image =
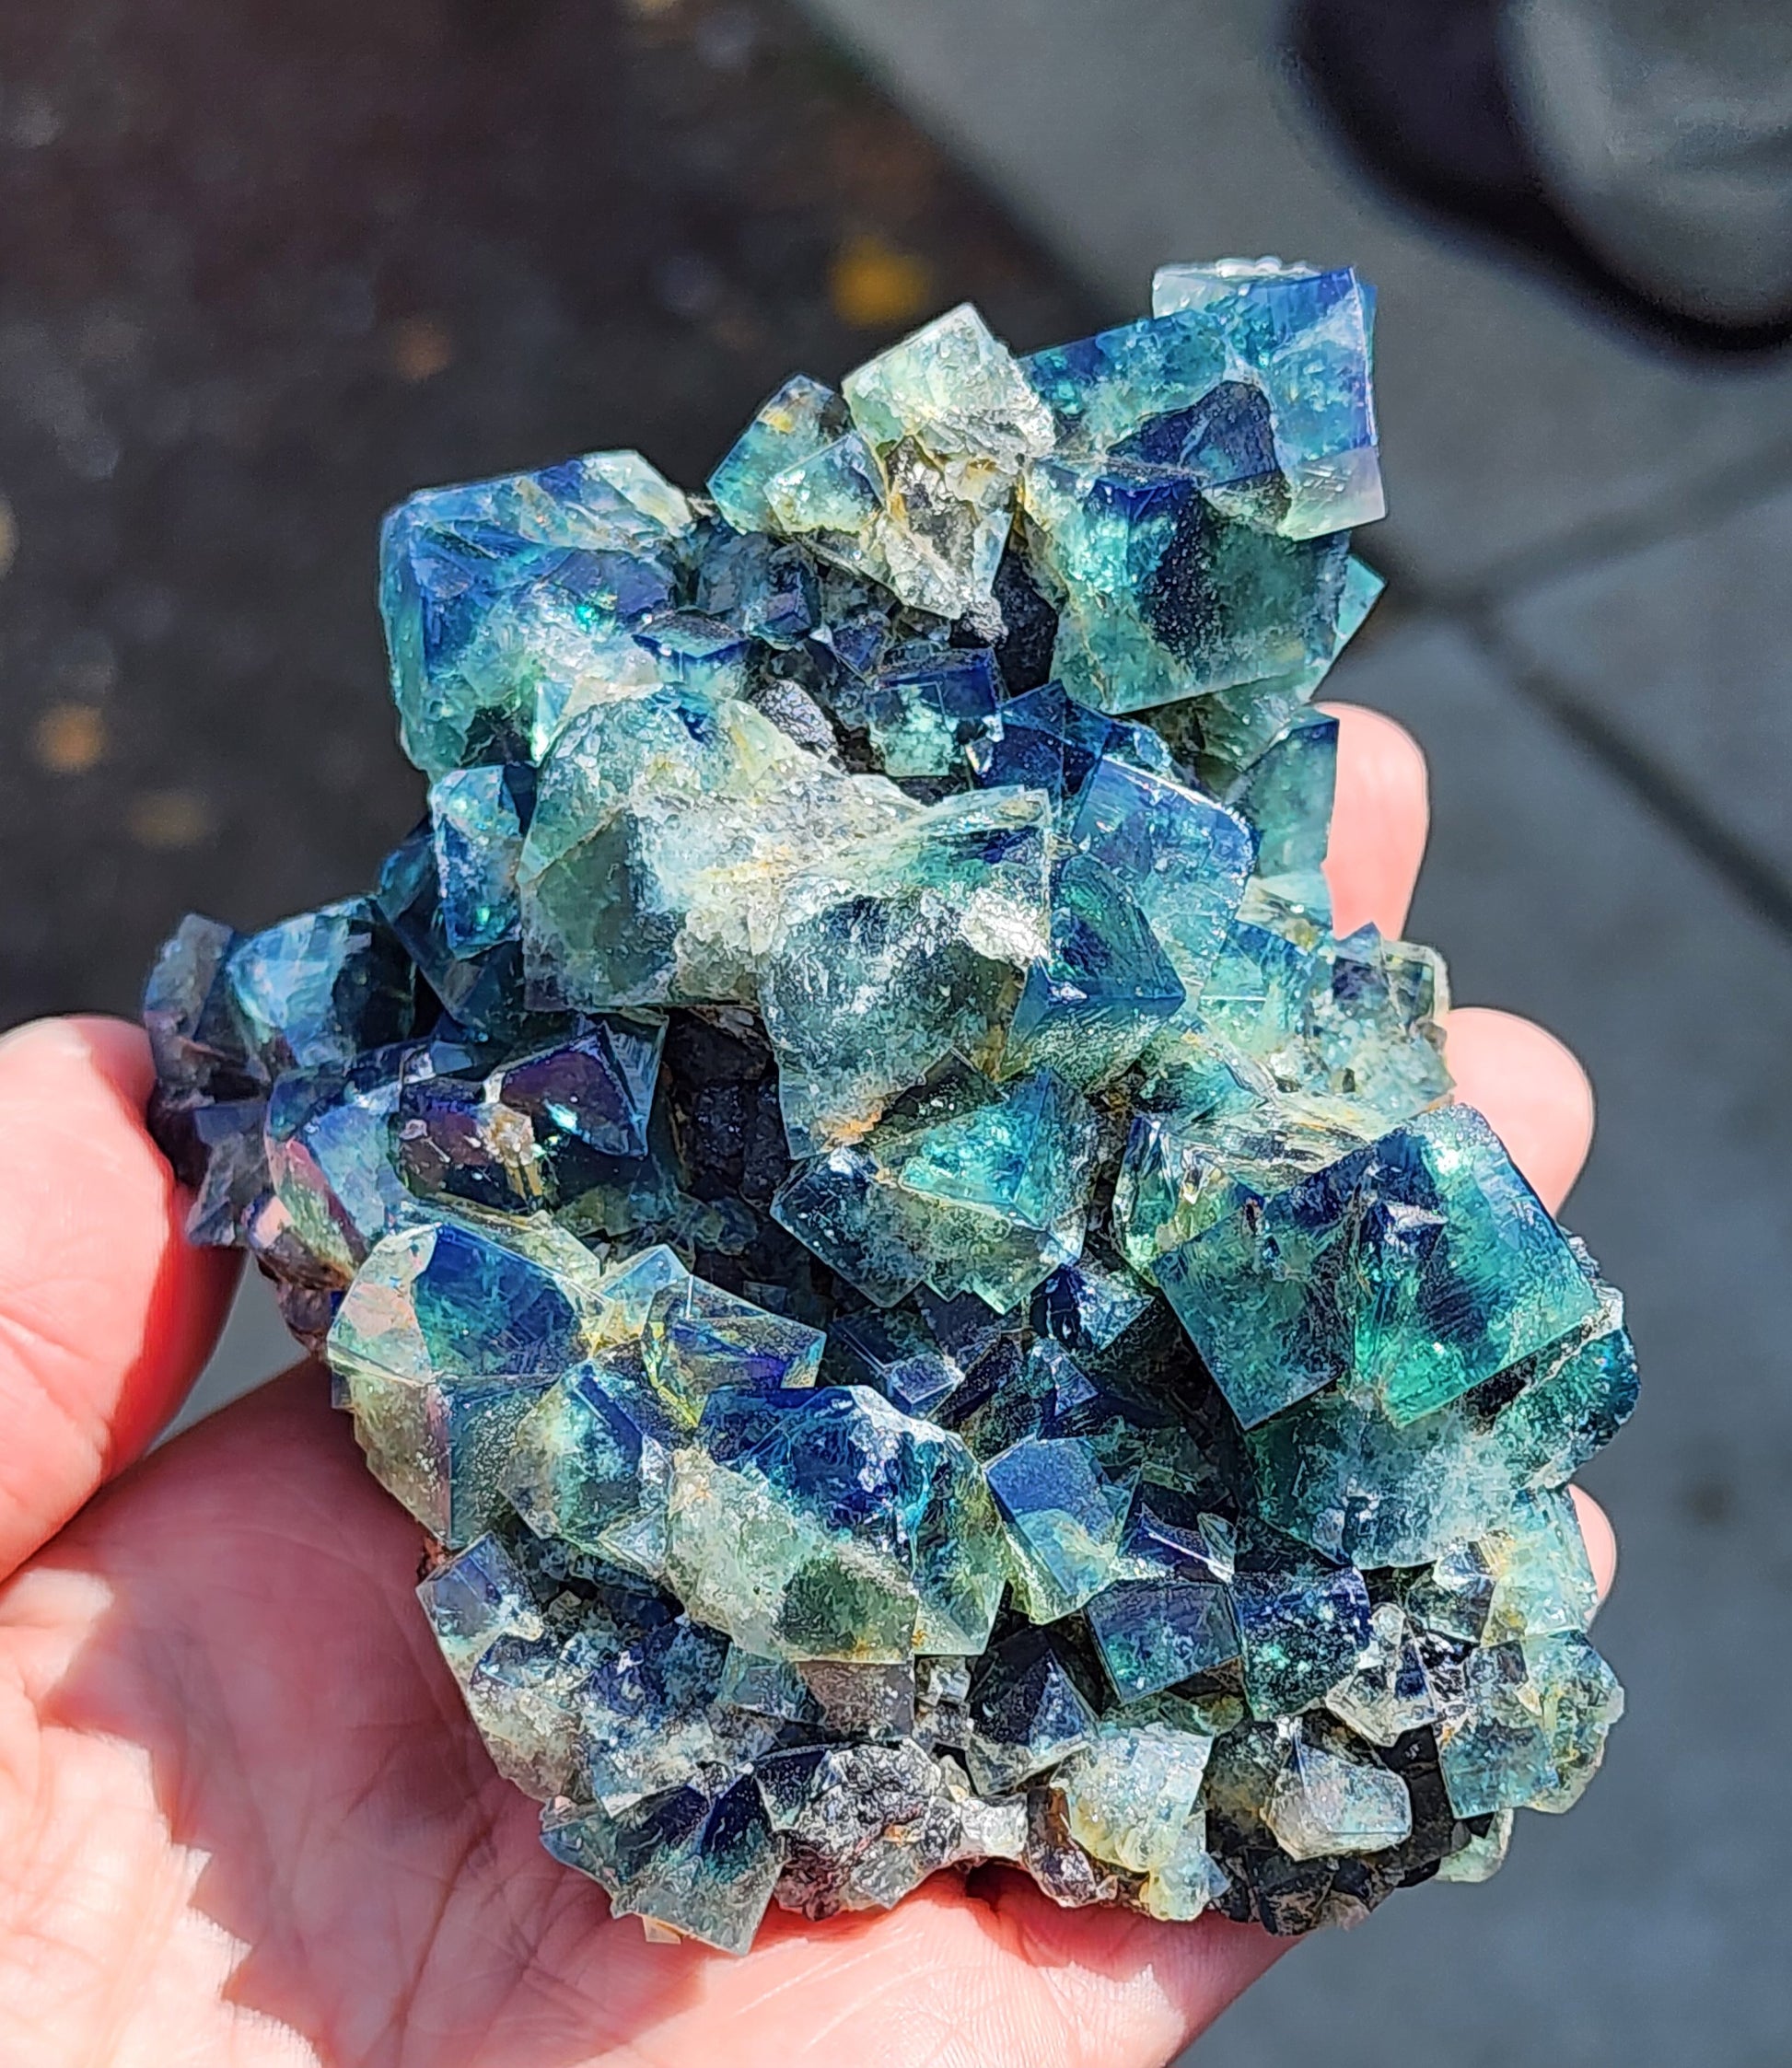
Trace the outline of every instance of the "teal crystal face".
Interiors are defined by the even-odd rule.
[[[812,1918],[890,1908],[936,1874],[1007,1862],[1060,1904],[1117,1903],[1166,1922],[1217,1912],[1286,1934],[1358,1918],[1402,1885],[1494,1873],[1521,1809],[1565,1810],[1595,1772],[1623,1696],[1587,1634],[1597,1593],[1565,1483],[1632,1412],[1637,1375],[1619,1296],[1532,1193],[1484,1119],[1450,1099],[1443,962],[1420,945],[1335,929],[1326,871],[1340,729],[1311,700],[1381,587],[1349,535],[1382,511],[1369,364],[1374,295],[1352,273],[1263,260],[1166,267],[1150,317],[1018,359],[971,308],[950,310],[832,387],[794,375],[692,495],[626,451],[409,497],[381,530],[380,591],[401,741],[425,780],[419,816],[367,892],[247,935],[194,914],[167,942],[145,990],[157,1135],[185,1187],[191,1239],[251,1252],[383,1484],[426,1533],[421,1609],[497,1771],[541,1803],[546,1849],[649,1928],[744,1954],[773,1903]]]

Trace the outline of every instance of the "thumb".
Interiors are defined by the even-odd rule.
[[[138,1029],[117,1020],[85,1018],[33,1022],[0,1039],[0,1576],[9,1572],[56,1532],[108,1477],[143,1450],[179,1404],[211,1350],[234,1282],[236,1258],[188,1247],[180,1231],[185,1201],[143,1123],[152,1073],[145,1040]]]

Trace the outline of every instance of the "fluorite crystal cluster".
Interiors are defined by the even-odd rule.
[[[190,917],[149,980],[157,1136],[193,1191],[192,1238],[248,1248],[332,1380],[373,1471],[429,1533],[422,1605],[499,1768],[541,1801],[547,1847],[657,1927],[741,1951],[772,1900],[812,1915],[890,1905],[938,1869],[1014,1862],[1060,1903],[1124,1903],[1168,1920],[1216,1909],[1285,1934],[1360,1915],[1401,1884],[1491,1873],[1518,1807],[1566,1808],[1597,1766],[1621,1690],[1585,1635],[1595,1591],[1565,1481],[1631,1411],[1635,1374],[1617,1298],[1450,1086],[1440,1054],[1445,972],[1429,949],[1332,927],[1324,861],[1338,729],[1309,700],[1377,592],[1348,532],[1382,511],[1368,375],[1372,296],[1351,273],[1233,261],[1160,273],[1152,318],[1020,360],[960,308],[830,388],[797,377],[768,401],[696,497],[625,452],[411,498],[384,526],[381,594],[404,746],[429,783],[427,814],[361,896],[250,935]]]

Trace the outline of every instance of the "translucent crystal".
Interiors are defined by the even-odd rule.
[[[1610,1667],[1582,1635],[1568,1631],[1525,1642],[1522,1647],[1527,1673],[1550,1745],[1556,1780],[1530,1798],[1529,1807],[1559,1814],[1575,1806],[1602,1761],[1609,1728],[1623,1714],[1624,1694]]]
[[[772,478],[833,442],[844,426],[845,412],[838,394],[824,385],[798,373],[784,383],[763,405],[709,479],[707,488],[723,517],[741,533],[768,530],[775,519],[765,492]]]
[[[1014,482],[1022,460],[1052,448],[1053,423],[1007,351],[968,305],[948,313],[847,377],[844,395],[856,427],[832,444],[798,456],[762,487],[774,526],[787,535],[805,537],[823,557],[885,585],[904,603],[950,618],[977,610],[988,601],[1009,528]]]
[[[1574,1503],[1565,1491],[1553,1490],[1520,1496],[1502,1517],[1502,1526],[1477,1546],[1492,1578],[1485,1627],[1498,1639],[1542,1637],[1585,1631],[1598,1605],[1598,1592]]]
[[[426,984],[470,1035],[503,1040],[523,1028],[529,1017],[522,993],[522,956],[519,937],[513,934],[489,947],[460,955],[448,941],[437,850],[427,818],[384,861],[374,902]]]
[[[748,636],[742,643],[747,658],[752,657],[751,639],[776,648],[797,648],[823,623],[821,588],[815,560],[801,547],[750,531],[722,533],[708,543],[698,567],[696,594],[699,609],[713,621]]]
[[[1519,1808],[1565,1809],[1598,1768],[1623,1692],[1587,1637],[1598,1594],[1567,1481],[1633,1412],[1637,1376],[1620,1297],[1544,1210],[1478,1115],[1449,1103],[1441,959],[1368,926],[1337,938],[1326,877],[1340,727],[1310,700],[1381,588],[1347,534],[1381,507],[1367,366],[1373,296],[1350,273],[1239,260],[1160,274],[1155,315],[1017,361],[972,308],[952,309],[829,388],[798,375],[776,391],[691,500],[629,452],[413,495],[382,528],[380,595],[401,738],[428,787],[425,813],[380,865],[377,889],[248,935],[193,914],[161,949],[143,999],[157,1081],[147,1107],[193,1241],[246,1250],[345,1411],[375,1474],[425,1527],[420,1606],[496,1772],[543,1804],[543,1842],[661,1945],[685,1937],[743,1953],[772,1901],[811,1919],[892,1906],[936,1875],[1012,1862],[1055,1904],[1115,1904],[1168,1923],[1216,1912],[1281,1935],[1359,1921],[1399,1887],[1494,1872]]]
[[[1375,296],[1347,269],[1327,272],[1267,259],[1165,266],[1153,278],[1153,308],[1160,318],[1176,311],[1200,315],[1223,339],[1228,359],[1259,384],[1269,401],[1278,459],[1291,493],[1281,528],[1291,537],[1308,537],[1379,519],[1386,508],[1379,466],[1369,366]]]
[[[549,1212],[580,1231],[623,1235],[672,1218],[677,1202],[669,1174],[655,1155],[648,1122],[664,1029],[659,1024],[618,1017],[574,1024],[551,1044],[515,1054],[482,1077],[422,1068],[410,1071],[399,1089],[391,1122],[393,1158],[411,1191],[419,1199],[511,1214]]]
[[[1257,853],[1251,889],[1274,910],[1310,920],[1321,927],[1331,924],[1331,898],[1322,872],[1335,791],[1338,721],[1324,712],[1304,711],[1229,790],[1227,800],[1257,833]]]
[[[516,1428],[531,1405],[583,1353],[582,1305],[596,1270],[576,1245],[531,1230],[527,1253],[467,1226],[438,1223],[394,1233],[374,1246],[349,1287],[330,1330],[325,1354],[343,1385],[357,1437],[375,1474],[442,1542],[465,1545],[487,1528],[498,1510],[500,1480]]]
[[[966,1755],[973,1784],[986,1796],[1005,1794],[1094,1740],[1099,1695],[1092,1695],[1093,1677],[1081,1666],[1067,1639],[1061,1640],[1049,1629],[1023,1628],[987,1650],[974,1673],[969,1700],[972,1732]]]
[[[1360,1737],[1373,1745],[1391,1748],[1407,1733],[1437,1722],[1440,1707],[1418,1646],[1398,1604],[1382,1603],[1371,1611],[1372,1647],[1351,1674],[1325,1693],[1325,1707]]]
[[[1088,782],[1103,761],[1109,759],[1173,779],[1177,768],[1159,737],[1147,726],[1114,719],[1071,698],[1058,682],[1049,682],[1003,703],[999,734],[971,745],[966,753],[978,779],[986,785],[1043,790],[1057,807],[1060,830],[1070,829]]]
[[[1064,1761],[1053,1780],[1063,1796],[1069,1832],[1093,1856],[1133,1873],[1146,1874],[1162,1869],[1175,1856],[1196,1810],[1212,1742],[1210,1736],[1154,1721],[1130,1722],[1121,1715],[1102,1721],[1090,1744]]]
[[[829,1351],[850,1381],[871,1384],[904,1413],[935,1417],[951,1394],[964,1383],[968,1368],[976,1359],[963,1354],[967,1345],[942,1334],[925,1315],[903,1308],[872,1309],[842,1317],[828,1331]]]
[[[775,1740],[775,1728],[767,1721],[722,1702],[728,1650],[721,1636],[651,1597],[651,1612],[617,1614],[607,1606],[587,1615],[564,1648],[585,1673],[578,1698],[580,1770],[575,1781],[579,1792],[607,1811],[617,1812],[673,1787],[702,1781],[714,1785],[724,1773],[743,1773]]]
[[[1123,1702],[1151,1695],[1239,1657],[1239,1639],[1228,1589],[1216,1582],[1167,1577],[1114,1580],[1086,1604],[1089,1627],[1116,1692]]]
[[[413,976],[403,953],[369,900],[356,898],[275,925],[239,942],[229,955],[227,978],[239,1023],[261,1066],[270,1075],[290,1067],[350,1066],[364,1051],[399,1041],[411,1030],[413,1009]]]
[[[757,954],[779,921],[787,879],[822,846],[901,825],[914,815],[905,798],[876,779],[849,777],[802,749],[760,713],[737,700],[665,685],[593,706],[567,726],[546,758],[518,876],[530,1002],[599,1010],[686,999],[751,996]]]
[[[1327,1691],[1355,1670],[1373,1644],[1368,1596],[1360,1574],[1352,1566],[1330,1569],[1312,1566],[1239,1572],[1232,1582],[1232,1597],[1240,1637],[1246,1697],[1253,1714],[1262,1719],[1297,1714],[1321,1701]]]
[[[692,522],[689,505],[637,453],[589,455],[539,472],[420,493],[389,514],[382,529],[380,600],[391,660],[392,687],[406,752],[432,778],[471,763],[504,758],[502,749],[530,733],[538,697],[559,693],[602,660],[593,638],[670,601]]]
[[[1085,787],[1068,836],[1074,845],[1110,870],[1134,897],[1193,1004],[1224,943],[1251,866],[1253,842],[1249,829],[1235,815],[1200,793],[1109,756],[1102,759]]]
[[[187,915],[161,949],[145,985],[143,1017],[156,1069],[159,1097],[171,1102],[196,1097],[218,1101],[254,1096],[266,1081],[258,1057],[251,1052],[251,1035],[239,1009],[229,972],[240,937],[229,927],[195,913]]]
[[[1140,1113],[1132,1123],[1115,1190],[1114,1216],[1123,1250],[1135,1270],[1154,1278],[1158,1261],[1247,1206],[1254,1207],[1291,1188],[1304,1176],[1326,1168],[1361,1144],[1356,1114],[1339,1107],[1274,1096],[1273,1081],[1240,1107],[1183,1119],[1174,1113]],[[1229,1089],[1238,1088],[1229,1071],[1223,1071]]]
[[[1321,1551],[1370,1567],[1425,1564],[1454,1542],[1484,1535],[1512,1501],[1516,1489],[1511,1472],[1470,1413],[1451,1404],[1404,1428],[1394,1423],[1379,1405],[1331,1392],[1310,1399],[1251,1429],[1249,1438],[1262,1514],[1278,1528]]]
[[[1320,658],[1258,680],[1223,688],[1153,714],[1153,721],[1180,757],[1212,788],[1225,792],[1267,750],[1314,696],[1343,649],[1361,628],[1386,584],[1362,562],[1352,558],[1345,563],[1333,633],[1327,651]]]
[[[1444,1859],[1437,1867],[1437,1878],[1440,1881],[1476,1885],[1492,1877],[1504,1863],[1509,1846],[1515,1819],[1511,1810],[1504,1810],[1485,1820],[1489,1827],[1484,1834],[1472,1837],[1459,1851]]]
[[[1523,1646],[1511,1642],[1472,1651],[1437,1733],[1440,1764],[1449,1800],[1459,1817],[1473,1818],[1520,1807],[1558,1791],[1563,1785],[1537,1690],[1531,1684]]]
[[[1297,1725],[1267,1807],[1265,1819],[1282,1847],[1293,1860],[1310,1860],[1341,1853],[1373,1853],[1402,1843],[1412,1832],[1412,1804],[1400,1776],[1369,1760],[1347,1756],[1311,1742]]]
[[[451,772],[430,787],[430,811],[441,900],[443,928],[449,951],[458,958],[476,954],[517,935],[519,918],[516,877],[534,790],[533,770],[524,764],[488,766]]]
[[[963,775],[967,751],[998,734],[996,668],[989,648],[943,648],[879,669],[864,702],[868,738],[885,773],[894,778]]]
[[[1026,1438],[992,1459],[986,1468],[988,1481],[1007,1533],[1017,1599],[1022,1612],[1034,1621],[1051,1622],[1079,1609],[1101,1589],[1112,1574],[1133,1489],[1130,1478],[1106,1469],[1088,1438]]]
[[[484,1535],[439,1566],[419,1585],[418,1595],[446,1659],[460,1679],[465,1680],[484,1652],[502,1636],[534,1641],[545,1635],[545,1625],[536,1607],[527,1578],[498,1539]]]
[[[825,1342],[822,1332],[688,1276],[657,1293],[648,1307],[640,1342],[646,1377],[676,1417],[693,1422],[716,1387],[801,1388],[813,1386]]]
[[[960,1063],[948,1063],[896,1102],[860,1148],[834,1151],[797,1168],[773,1202],[777,1219],[834,1270],[879,1305],[892,1304],[924,1283],[944,1300],[972,1293],[997,1313],[1007,1311],[1079,1250],[1098,1138],[1092,1114],[1078,1094],[1048,1071],[1000,1086]]]
[[[392,1230],[425,1215],[391,1159],[390,1128],[400,1100],[404,1049],[372,1049],[347,1070],[332,1065],[285,1073],[269,1095],[266,1128],[268,1172],[273,1191],[289,1219],[292,1234],[325,1277],[345,1284],[377,1240]]]
[[[464,1691],[469,1712],[500,1774],[534,1799],[544,1802],[560,1795],[573,1780],[578,1761],[582,1670],[551,1638],[501,1637],[483,1653],[469,1673]]]
[[[743,1954],[749,1949],[782,1871],[783,1849],[773,1833],[759,1789],[750,1776],[716,1786],[698,1781],[642,1800],[612,1814],[594,1806],[553,1804],[543,1820],[543,1839],[553,1856],[594,1877],[606,1889],[613,1915],[639,1915],[727,1952]]]
[[[1329,663],[1335,650],[1348,550],[1347,533],[1294,539],[1267,532],[1215,506],[1193,473],[1116,456],[1095,459],[1054,457],[1031,463],[1022,479],[1021,500],[1030,550],[1061,613],[1053,668],[1074,697],[1122,715]]]
[[[1249,1427],[1332,1383],[1373,1391],[1396,1424],[1413,1422],[1565,1334],[1597,1309],[1597,1298],[1567,1243],[1479,1115],[1457,1106],[1419,1119],[1274,1196],[1260,1209],[1250,1205],[1155,1261],[1156,1275],[1240,1420]]]
[[[1089,854],[1072,854],[1056,865],[1052,875],[1049,954],[1030,966],[1007,1033],[1002,1067],[1009,1071],[1048,1064],[1073,1084],[1088,1090],[1118,1075],[1138,1058],[1158,1029],[1181,1011],[1188,996],[1183,983],[1158,939],[1144,911],[1115,875]]]
[[[855,1543],[848,1533],[829,1531],[754,1472],[730,1470],[687,1450],[675,1456],[669,1509],[667,1578],[693,1616],[727,1634],[750,1652],[792,1659],[832,1659],[867,1664],[898,1664],[913,1652],[919,1602],[912,1579],[890,1560]]]
[[[1174,420],[1211,396],[1225,372],[1228,354],[1213,325],[1195,316],[1171,315],[1140,320],[1072,343],[1035,353],[1021,362],[1026,378],[1053,413],[1060,444],[1066,448],[1105,453],[1144,425]]]
[[[683,1434],[647,1383],[637,1350],[615,1349],[564,1374],[534,1402],[518,1422],[499,1481],[505,1497],[534,1532],[657,1579],[664,1574],[672,1455]]]
[[[800,1154],[863,1134],[888,1100],[954,1052],[975,1062],[995,1060],[1018,996],[1025,970],[1049,952],[1048,800],[1034,792],[1003,791],[943,801],[891,833],[850,844],[822,857],[790,883],[779,937],[761,968],[760,1004],[779,1064],[781,1101],[793,1148]]]
[[[886,1563],[913,1597],[913,1650],[934,1655],[976,1655],[987,1642],[1007,1573],[995,1507],[975,1460],[956,1435],[902,1414],[869,1389],[849,1386],[799,1391],[764,1386],[729,1388],[710,1394],[697,1435],[712,1458],[762,1483],[790,1513]],[[831,1659],[844,1655],[820,1649],[789,1656]],[[745,1644],[750,1641],[729,1622],[722,1625]]]
[[[846,377],[844,396],[861,432],[880,449],[912,438],[937,459],[978,459],[1013,470],[1026,458],[1049,449],[1054,437],[1052,423],[1017,363],[968,303],[953,309]]]
[[[1495,1436],[1517,1481],[1531,1487],[1560,1485],[1611,1439],[1634,1410],[1639,1388],[1634,1348],[1622,1322],[1622,1299],[1609,1288],[1600,1287],[1600,1311],[1583,1332],[1513,1368],[1509,1377],[1523,1387],[1497,1413]]]

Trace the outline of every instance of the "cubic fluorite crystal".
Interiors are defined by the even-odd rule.
[[[1519,1807],[1567,1808],[1596,1769],[1623,1693],[1585,1635],[1597,1597],[1565,1482],[1631,1412],[1636,1377],[1618,1296],[1543,1208],[1481,1117],[1449,1101],[1443,965],[1416,945],[1334,930],[1325,865],[1339,726],[1309,699],[1380,586],[1349,553],[1349,529],[1382,513],[1368,366],[1372,293],[1349,272],[1239,261],[1164,269],[1149,318],[1019,360],[966,307],[829,387],[797,375],[767,402],[697,496],[625,452],[410,498],[385,523],[380,588],[403,744],[428,782],[426,811],[370,891],[249,935],[192,916],[163,949],[144,1002],[158,1075],[152,1124],[192,1194],[192,1238],[251,1250],[301,1341],[323,1356],[372,1470],[428,1533],[422,1606],[499,1770],[542,1802],[546,1846],[651,1927],[744,1952],[773,1900],[810,1916],[890,1906],[937,1871],[1009,1862],[1060,1903],[1123,1903],[1168,1921],[1214,1909],[1283,1934],[1358,1917],[1400,1885],[1494,1872]]]

